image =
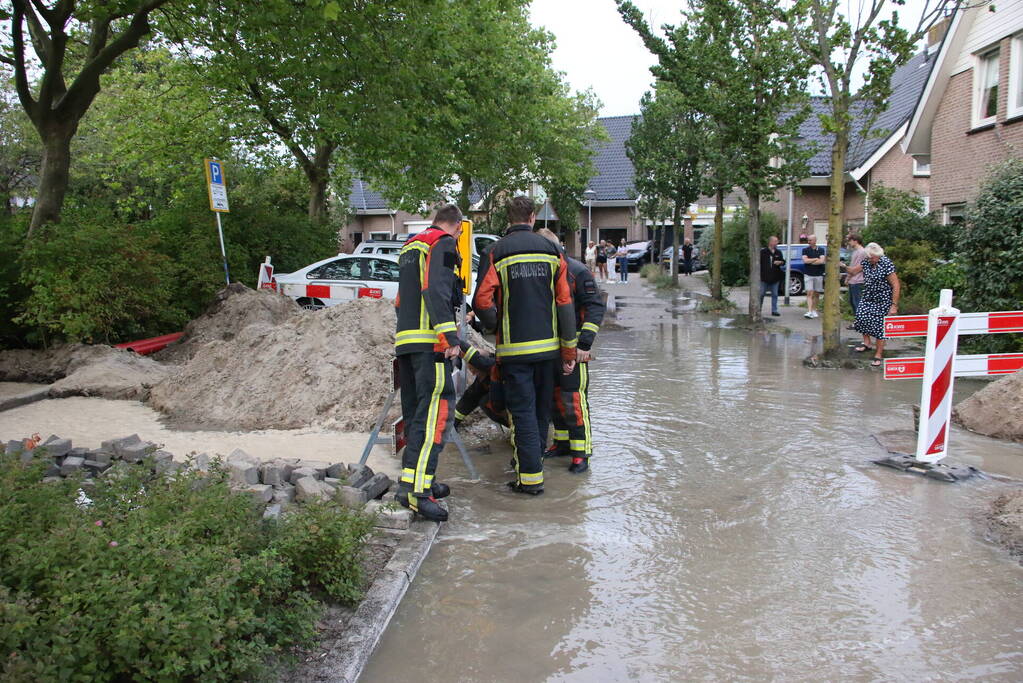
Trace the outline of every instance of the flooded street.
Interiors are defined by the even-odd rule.
[[[589,475],[568,475],[564,460],[547,461],[547,494],[537,500],[513,495],[504,488],[509,451],[500,445],[475,459],[484,479],[471,484],[450,448],[438,472],[452,484],[451,515],[363,676],[363,680],[554,681],[675,680],[1023,680],[1023,570],[1005,551],[983,539],[979,520],[992,496],[1009,485],[990,479],[950,485],[881,468],[868,462],[879,453],[871,433],[911,426],[910,405],[920,399],[918,382],[884,382],[877,372],[811,370],[801,366],[809,345],[800,335],[726,329],[715,319],[668,307],[667,300],[622,298],[620,316],[632,329],[601,332],[592,369],[595,457]],[[949,462],[974,465],[988,472],[1023,479],[1023,449],[955,431]],[[977,388],[977,383],[959,382],[957,401]]]

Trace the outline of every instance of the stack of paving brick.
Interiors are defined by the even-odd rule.
[[[225,470],[232,489],[251,496],[255,504],[261,507],[266,518],[276,518],[292,503],[316,500],[333,501],[351,508],[363,508],[377,518],[377,526],[394,529],[407,529],[411,520],[411,512],[379,501],[391,489],[393,482],[387,475],[373,472],[368,466],[291,458],[279,458],[265,463],[241,450],[235,450],[222,462],[204,453],[191,458],[189,467],[200,472],[209,472],[216,467]],[[70,440],[53,436],[30,447],[30,440],[0,442],[7,454],[17,455],[25,464],[41,457],[47,460],[43,481],[57,481],[65,477],[81,475],[86,489],[90,479],[99,476],[109,476],[133,466],[149,467],[153,474],[175,473],[187,466],[172,459],[174,455],[134,435],[106,441],[97,449],[74,448]]]
[[[71,440],[52,435],[45,440],[34,444],[29,440],[9,441],[4,445],[5,453],[18,455],[22,462],[28,463],[38,458],[46,458],[48,462],[43,481],[55,481],[61,478],[81,474],[87,479],[119,471],[131,466],[148,466],[156,473],[176,472],[182,465],[174,462],[172,454],[162,450],[155,444],[143,441],[136,435],[106,441],[97,449],[73,447]]]

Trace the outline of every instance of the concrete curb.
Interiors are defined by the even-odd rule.
[[[440,524],[426,521],[415,521],[395,549],[391,558],[378,575],[349,622],[349,634],[341,648],[328,653],[324,659],[333,663],[323,665],[316,680],[343,681],[347,683],[353,683],[358,679],[422,563],[432,547],[440,528]]]
[[[50,386],[41,388],[20,394],[0,399],[0,412],[8,410],[40,401],[49,398]]]

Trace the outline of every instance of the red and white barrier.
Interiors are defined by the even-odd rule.
[[[952,307],[952,290],[941,290],[939,305],[925,316],[891,316],[885,318],[885,334],[889,337],[927,336],[925,358],[886,358],[884,366],[884,379],[922,379],[921,413],[915,459],[922,462],[936,462],[947,455],[952,405],[954,377],[973,377],[1009,374],[1023,368],[1023,354],[987,354],[956,356],[959,335],[974,334],[1023,333],[1023,311],[972,313],[961,314],[959,310]]]
[[[271,262],[271,257],[266,255],[264,263],[260,265],[257,284],[257,289],[267,289],[276,291],[277,287],[273,276],[274,272],[274,268]]]

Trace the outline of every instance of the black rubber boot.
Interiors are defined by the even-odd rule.
[[[588,462],[588,457],[574,457],[568,469],[569,473],[578,474],[583,473],[589,469]]]
[[[540,495],[544,493],[544,487],[542,484],[532,485],[526,485],[522,484],[517,481],[510,481],[507,485],[513,492],[536,496]]]
[[[562,445],[556,442],[546,450],[542,456],[545,458],[565,456],[569,455],[569,451],[566,446]]]
[[[435,499],[440,499],[448,497],[450,494],[450,488],[447,484],[434,482],[431,488],[432,497]]]
[[[396,494],[397,502],[403,506],[412,510],[429,521],[443,522],[448,520],[448,513],[446,509],[439,504],[434,497],[419,498],[409,493],[404,495]]]

